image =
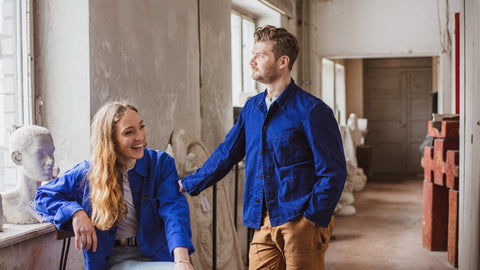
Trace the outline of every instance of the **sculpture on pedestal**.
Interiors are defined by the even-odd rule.
[[[55,148],[51,134],[47,128],[34,125],[27,125],[15,130],[11,137],[9,145],[12,161],[22,169],[18,176],[16,187],[1,194],[4,214],[7,223],[20,224],[28,224],[37,223],[40,221],[34,216],[36,213],[34,209],[29,210],[29,205],[34,199],[36,191],[43,181],[50,181],[54,176],[54,154]]]

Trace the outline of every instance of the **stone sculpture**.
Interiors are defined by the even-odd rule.
[[[191,196],[185,194],[189,204],[192,230],[192,241],[197,251],[190,256],[195,269],[212,269],[212,256],[213,248],[212,241],[213,187],[209,187],[197,196]],[[217,232],[216,263],[217,269],[244,269],[230,207],[227,192],[223,181],[217,182]],[[183,130],[173,130],[171,137],[171,142],[166,151],[174,157],[179,177],[182,178],[189,174],[194,172],[197,168],[201,167],[209,156],[209,152],[203,143],[195,139]]]
[[[12,190],[7,191],[1,194],[4,214],[7,223],[18,224],[29,224],[41,222],[35,217],[36,213],[31,204],[33,202],[36,191],[43,181],[49,181],[55,177],[59,170],[54,168],[54,154],[55,148],[51,134],[47,128],[34,125],[26,125],[14,131],[11,137],[9,146],[12,160],[16,165],[20,166],[22,170],[19,174],[16,187]]]
[[[356,209],[353,205],[354,201],[354,197],[353,192],[357,192],[362,190],[366,183],[367,178],[365,174],[362,169],[358,167],[357,163],[356,154],[356,142],[359,143],[361,142],[361,134],[355,133],[355,139],[352,135],[352,129],[349,125],[340,127],[345,155],[347,167],[347,177],[344,189],[335,210],[335,215],[342,216],[348,216],[352,215],[356,213]]]

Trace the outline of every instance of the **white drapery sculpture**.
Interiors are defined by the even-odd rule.
[[[192,263],[196,269],[212,269],[212,253],[213,249],[212,240],[212,227],[213,187],[209,187],[201,192],[198,196],[193,196],[185,195],[189,204],[192,232],[192,241],[196,250],[191,257]],[[221,181],[217,183],[217,232],[216,263],[217,269],[244,269],[239,246],[227,193],[224,182]],[[179,129],[172,132],[170,144],[165,151],[174,157],[179,177],[182,178],[189,174],[193,173],[197,169],[202,166],[209,156],[208,150],[203,143],[189,135],[183,130]]]
[[[367,178],[362,168],[359,168],[356,156],[356,147],[364,142],[363,132],[358,127],[357,118],[355,114],[351,114],[349,118],[347,126],[341,126],[340,128],[346,161],[347,167],[347,177],[344,189],[335,210],[335,215],[342,216],[347,216],[355,214],[356,210],[353,205],[354,201],[354,197],[353,193],[363,190],[366,184]]]

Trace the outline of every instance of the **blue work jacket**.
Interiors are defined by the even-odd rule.
[[[263,199],[266,205],[272,227],[281,225],[302,215],[320,226],[327,227],[344,186],[346,178],[346,165],[340,132],[332,111],[324,102],[298,87],[292,79],[291,83],[273,103],[268,111],[265,103],[266,91],[249,99],[241,111],[237,122],[226,136],[224,142],[220,144],[200,169],[193,174],[182,179],[182,185],[190,195],[196,195],[204,189],[222,179],[234,165],[245,157],[245,181],[243,215],[243,225],[259,230],[261,224]]]
[[[166,153],[145,148],[143,158],[137,160],[134,168],[129,170],[128,174],[138,225],[136,236],[139,248],[142,253],[154,261],[173,261],[173,249],[177,247],[186,247],[191,254],[194,250],[191,240],[191,230],[188,204],[186,198],[179,191],[178,176],[173,158]],[[80,210],[85,210],[91,217],[91,208],[90,191],[88,181],[88,174],[90,167],[90,162],[84,161],[54,180],[40,187],[36,194],[35,201],[36,209],[48,222],[52,223],[61,231],[72,231],[71,219],[74,213]],[[86,269],[107,269],[113,249],[118,226],[114,226],[108,230],[103,231],[96,228],[97,238],[97,252],[83,250]]]

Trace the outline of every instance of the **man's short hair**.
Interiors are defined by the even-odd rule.
[[[46,135],[51,136],[50,132],[47,128],[35,125],[26,125],[28,126],[23,126],[14,131],[10,138],[9,143],[9,147],[10,153],[17,151],[23,153],[25,149],[31,146],[34,138],[39,135]]]
[[[288,66],[291,71],[299,52],[299,46],[297,38],[292,34],[288,32],[285,28],[279,28],[269,25],[265,26],[256,28],[254,36],[256,42],[260,41],[262,42],[273,41],[273,46],[272,50],[274,54],[276,60],[280,57],[285,55],[289,57],[290,61]]]

